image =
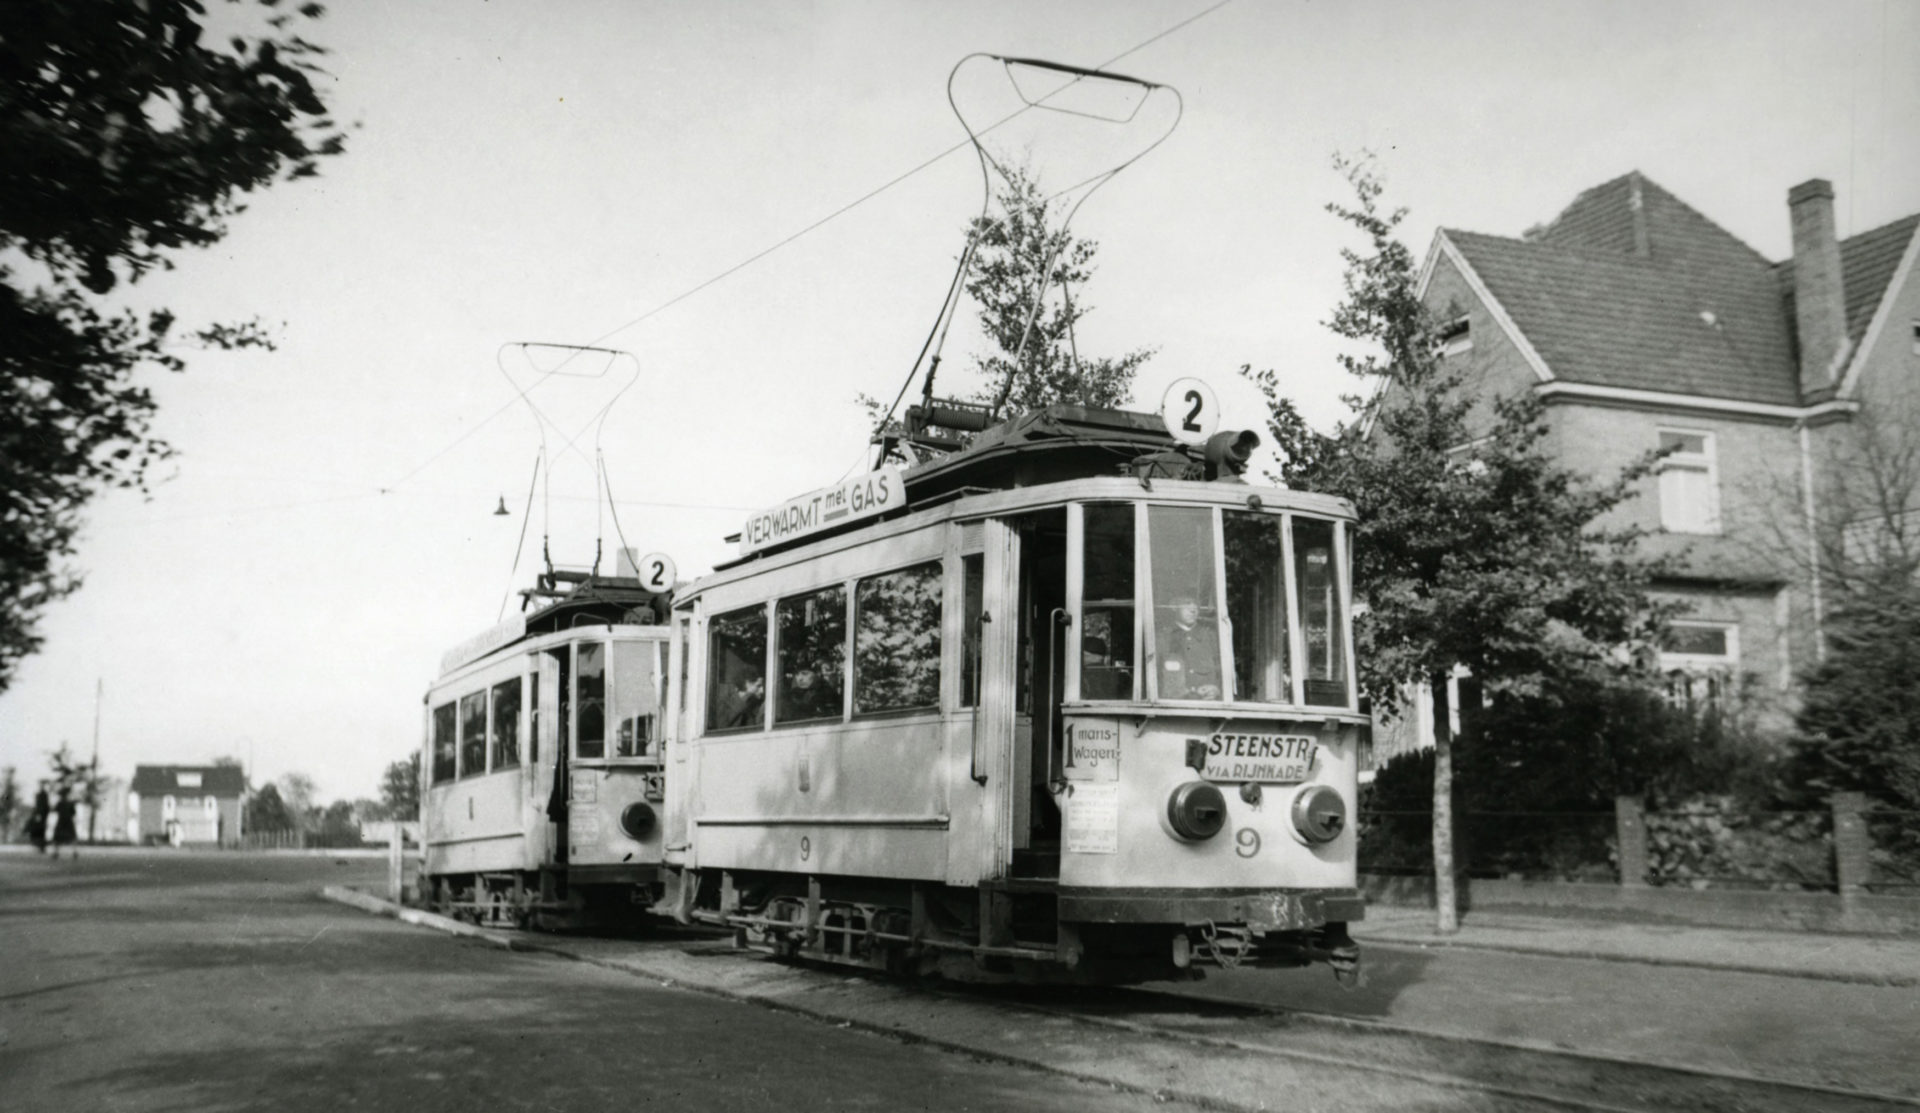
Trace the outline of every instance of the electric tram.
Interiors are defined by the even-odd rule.
[[[648,589],[639,575],[604,576],[563,570],[547,572],[529,593],[545,604],[475,636],[443,656],[441,674],[426,694],[423,769],[423,901],[437,911],[495,925],[564,927],[642,908],[657,899],[662,842],[664,693],[668,684],[668,594]]]
[[[960,450],[907,467],[887,466],[755,515],[739,536],[739,557],[675,595],[675,626],[684,649],[667,772],[666,913],[735,930],[742,942],[776,953],[957,977],[1116,982],[1178,976],[1199,966],[1328,964],[1349,980],[1359,957],[1346,926],[1365,915],[1356,877],[1356,758],[1368,720],[1357,705],[1350,631],[1350,504],[1334,497],[1246,484],[1240,473],[1257,436],[1228,432],[1183,445],[1155,415],[1058,405],[987,428]]]
[[[621,536],[613,575],[600,571],[604,537],[596,540],[593,564],[580,569],[554,565],[549,537],[542,546],[545,567],[534,587],[520,591],[520,611],[447,652],[425,699],[421,766],[424,859],[421,899],[438,911],[489,924],[552,927],[583,926],[642,911],[658,898],[662,855],[663,753],[670,634],[668,605],[677,570],[665,553],[637,556]],[[620,526],[598,443],[607,414],[640,377],[639,361],[624,351],[560,344],[512,343],[500,349],[500,370],[538,421],[541,445],[527,502],[530,520],[538,482],[555,471],[547,446],[552,431],[564,457],[594,432],[593,479],[617,530]],[[568,401],[580,412],[564,416]]]

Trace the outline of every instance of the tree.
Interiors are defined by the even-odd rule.
[[[49,752],[49,764],[53,774],[52,794],[56,799],[63,794],[78,804],[83,804],[90,809],[96,808],[104,779],[92,762],[83,762],[75,757],[69,744],[63,742],[58,750]]]
[[[243,829],[248,832],[266,833],[294,830],[296,826],[276,786],[269,783],[250,796],[245,807]]]
[[[1000,213],[983,215],[970,222],[964,288],[978,308],[980,327],[994,347],[990,354],[973,357],[973,368],[983,381],[970,395],[970,401],[992,408],[1000,417],[1041,409],[1058,402],[1110,408],[1127,403],[1138,368],[1154,355],[1151,348],[1138,348],[1117,357],[1083,358],[1078,353],[1073,326],[1093,309],[1082,293],[1095,272],[1096,240],[1075,237],[1054,219],[1059,215],[1032,176],[1017,168],[1006,175],[1003,187],[995,196]],[[861,394],[856,400],[881,423],[884,406],[876,399]],[[880,433],[899,434],[904,427],[898,420],[886,422]]]
[[[1434,699],[1433,845],[1439,931],[1457,931],[1452,804],[1453,745],[1447,696],[1450,679],[1465,672],[1489,693],[1540,696],[1553,680],[1610,678],[1625,670],[1621,647],[1649,641],[1665,615],[1647,599],[1646,584],[1660,566],[1637,556],[1638,528],[1612,529],[1596,523],[1629,496],[1651,459],[1604,483],[1593,483],[1559,465],[1547,445],[1543,404],[1531,394],[1495,399],[1484,427],[1476,427],[1462,370],[1440,357],[1435,323],[1419,299],[1415,258],[1394,236],[1406,210],[1381,211],[1382,184],[1367,162],[1335,159],[1357,196],[1353,205],[1329,204],[1328,210],[1363,234],[1369,251],[1343,249],[1345,297],[1327,324],[1338,335],[1365,347],[1340,359],[1347,371],[1380,384],[1380,392],[1328,438],[1308,436],[1291,406],[1277,397],[1277,380],[1248,374],[1269,395],[1271,432],[1287,431],[1304,458],[1286,463],[1288,481],[1351,498],[1359,513],[1353,548],[1355,591],[1367,604],[1354,623],[1361,687],[1378,708],[1395,709],[1416,685],[1426,685]]]
[[[193,0],[89,0],[85,3],[0,5],[0,256],[0,409],[8,415],[0,443],[0,691],[8,687],[19,661],[41,645],[37,622],[45,607],[80,587],[81,574],[62,562],[73,555],[82,509],[103,488],[147,489],[150,472],[171,450],[149,430],[155,400],[135,379],[142,368],[184,369],[174,315],[163,309],[140,314],[110,306],[106,295],[158,269],[170,269],[181,249],[212,245],[226,233],[226,220],[243,209],[236,195],[315,172],[319,158],[340,152],[342,142],[310,80],[320,50],[295,32],[295,20],[318,18],[319,4],[284,13],[266,0],[249,27],[202,39],[202,7]],[[250,322],[205,325],[185,339],[213,347],[267,346],[266,331]]]
[[[318,816],[317,786],[311,777],[303,773],[294,772],[283,775],[275,783],[278,790],[278,797],[285,807],[288,817],[294,826],[301,829],[312,829]]]
[[[1136,370],[1154,354],[1151,348],[1136,349],[1116,358],[1079,358],[1073,326],[1093,308],[1072,292],[1092,279],[1097,241],[1073,237],[1066,228],[1053,226],[1051,204],[1034,178],[1017,169],[1008,174],[997,198],[1002,215],[977,217],[970,228],[975,254],[964,287],[979,309],[981,327],[998,350],[974,360],[975,369],[987,380],[975,400],[995,403],[1000,412],[1028,412],[1062,401],[1110,408],[1127,402]],[[1048,304],[1049,293],[1058,289],[1058,304]]]
[[[397,821],[413,821],[419,819],[420,785],[418,760],[410,758],[393,762],[385,768],[380,788],[381,800],[387,811],[387,817]]]

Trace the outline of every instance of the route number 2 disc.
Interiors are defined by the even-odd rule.
[[[677,572],[675,564],[671,557],[663,553],[653,552],[643,556],[637,565],[637,572],[643,588],[648,591],[657,593],[671,590],[675,584]]]
[[[1211,387],[1201,379],[1184,376],[1170,384],[1162,398],[1160,414],[1167,431],[1180,443],[1199,445],[1206,442],[1218,428],[1220,417],[1219,402]]]

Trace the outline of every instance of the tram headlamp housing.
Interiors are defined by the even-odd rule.
[[[1167,808],[1168,821],[1175,833],[1182,838],[1197,841],[1211,838],[1221,831],[1226,823],[1227,807],[1224,795],[1216,785],[1203,781],[1191,781],[1178,786],[1170,796]]]
[[[1324,785],[1314,785],[1304,790],[1295,797],[1291,810],[1291,819],[1301,839],[1312,846],[1334,841],[1347,826],[1347,806],[1337,791]]]
[[[1253,452],[1260,444],[1259,435],[1249,430],[1226,430],[1213,434],[1206,443],[1204,450],[1206,478],[1210,480],[1231,479],[1237,478],[1245,471]]]
[[[628,836],[636,840],[643,840],[654,828],[656,820],[655,810],[645,802],[635,802],[626,806],[620,817],[621,828]]]

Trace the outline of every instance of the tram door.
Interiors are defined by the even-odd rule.
[[[549,788],[546,796],[537,802],[550,825],[549,860],[555,864],[565,864],[567,856],[568,755],[571,749],[571,645],[562,645],[544,652],[541,663],[539,706],[544,709],[541,734],[541,766]]]
[[[1014,875],[1030,877],[1054,877],[1058,875],[1062,815],[1050,784],[1063,759],[1061,706],[1066,654],[1075,637],[1066,624],[1066,511],[1059,507],[1019,519],[1018,640],[1020,649],[1016,680],[1016,733],[1015,786]]]

